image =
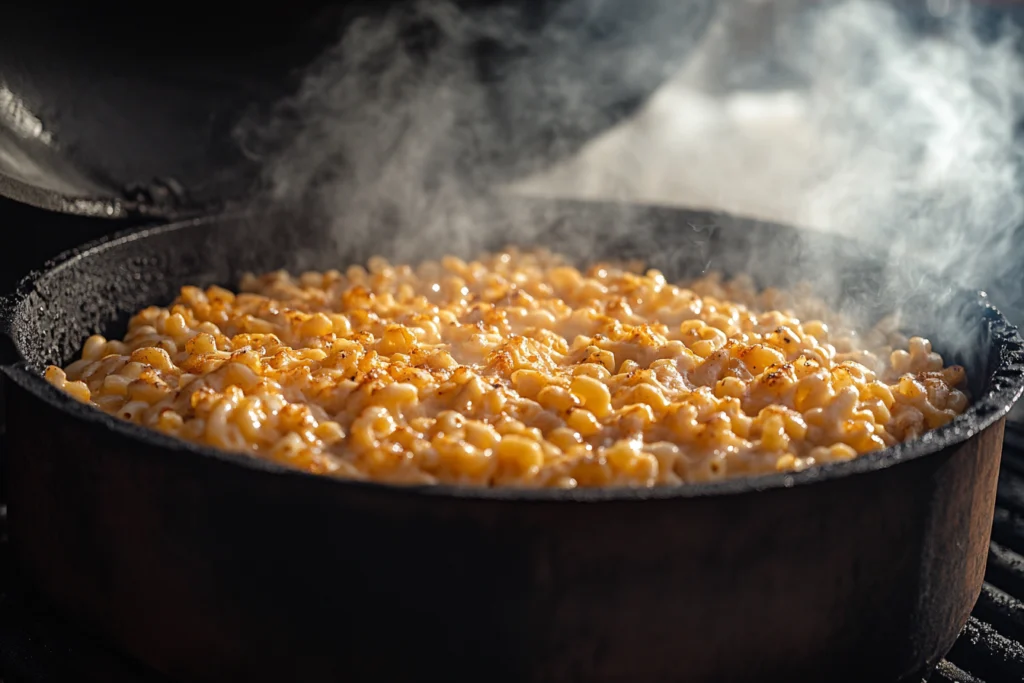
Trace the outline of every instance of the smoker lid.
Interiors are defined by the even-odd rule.
[[[335,42],[353,18],[373,12],[409,12],[413,1],[331,3],[309,0],[264,5],[243,14],[126,14],[112,3],[85,3],[78,9],[18,3],[0,13],[0,196],[61,212],[115,218],[137,217],[174,218],[217,211],[252,194],[260,181],[260,165],[244,153],[235,133],[239,122],[255,113],[269,112],[274,104],[297,90],[304,69]],[[523,58],[516,50],[480,49],[480,73],[494,85],[490,105],[507,130],[486,153],[512,178],[556,160],[634,111],[679,65],[708,24],[715,5],[714,0],[640,0],[627,4],[597,0],[456,0],[470,13],[501,4],[550,47],[568,45],[569,82],[581,84],[576,93],[537,91],[535,98],[522,98],[522,68],[514,95],[502,80],[510,61]],[[646,50],[646,63],[616,73],[600,67],[631,46]],[[581,95],[594,113],[573,121],[559,113],[571,100],[578,109]]]

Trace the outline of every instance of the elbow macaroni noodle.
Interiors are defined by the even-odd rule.
[[[127,420],[185,439],[326,475],[398,483],[538,487],[657,486],[804,469],[816,464],[853,459],[944,425],[967,408],[963,367],[947,367],[925,339],[900,337],[887,320],[863,337],[829,328],[825,306],[804,292],[756,291],[748,278],[725,282],[712,275],[682,287],[668,283],[660,272],[629,265],[596,264],[583,273],[551,253],[510,250],[469,262],[453,257],[416,266],[391,265],[379,257],[341,272],[245,276],[238,295],[220,287],[184,287],[172,306],[145,308],[132,319],[123,342],[90,336],[79,359],[64,369],[48,367],[45,378],[78,399]]]

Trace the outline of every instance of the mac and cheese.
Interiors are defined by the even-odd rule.
[[[756,291],[748,279],[724,282],[712,275],[682,287],[670,284],[660,272],[627,265],[597,264],[582,272],[551,253],[510,250],[467,262],[451,257],[417,266],[392,265],[379,257],[341,272],[245,276],[238,294],[219,287],[184,287],[173,305],[145,308],[132,319],[124,341],[89,337],[77,362],[45,371],[49,382],[111,414],[183,439],[271,460],[314,473],[395,483],[541,487],[656,486],[803,469],[816,464],[853,459],[948,423],[967,407],[963,367],[947,367],[924,338],[902,338],[887,320],[863,337],[838,331],[822,303],[801,292]]]

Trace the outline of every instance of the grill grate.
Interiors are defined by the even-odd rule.
[[[1008,434],[1003,460],[985,584],[971,618],[948,656],[921,683],[996,683],[1024,681],[1024,434]],[[9,555],[3,524],[5,509],[0,504],[0,683],[41,683],[70,680],[112,683],[168,683],[161,678],[114,654],[104,646],[58,622],[45,608],[22,600],[14,590]]]
[[[1024,433],[1009,431],[1006,437],[986,574],[986,582],[969,622],[948,657],[926,681],[930,683],[992,683],[1024,680],[1024,569]]]

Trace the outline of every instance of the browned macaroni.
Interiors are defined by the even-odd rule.
[[[124,342],[90,336],[79,359],[64,370],[48,367],[45,378],[76,398],[122,418],[188,440],[279,462],[310,472],[390,482],[542,487],[655,486],[802,469],[817,464],[851,459],[948,423],[967,406],[961,366],[946,367],[924,338],[901,338],[884,323],[862,338],[829,330],[827,310],[814,298],[771,290],[757,293],[747,279],[724,283],[712,276],[682,287],[668,283],[659,271],[599,263],[582,273],[551,253],[509,251],[466,262],[453,257],[412,267],[372,258],[366,267],[292,277],[282,272],[244,277],[239,295],[218,287],[185,287],[170,308],[147,307],[132,319]]]

